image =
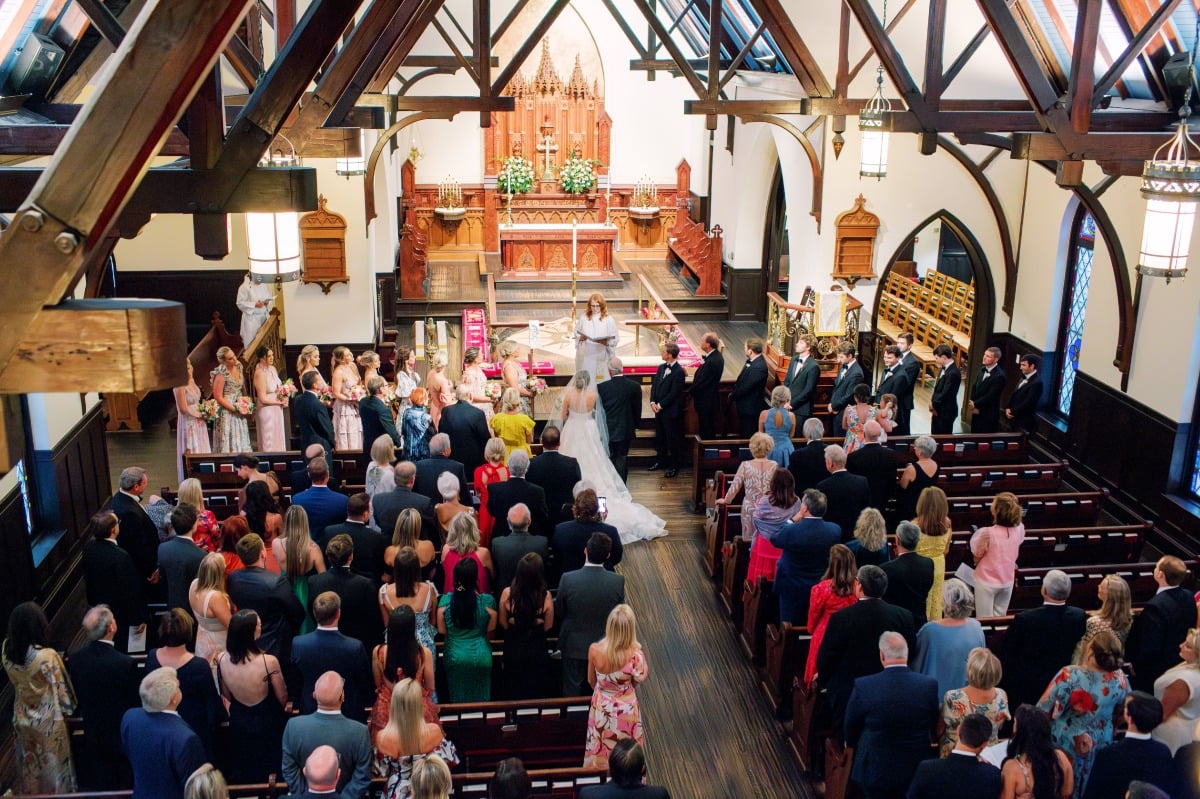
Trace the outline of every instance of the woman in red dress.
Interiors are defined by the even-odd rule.
[[[473,477],[475,491],[479,498],[478,520],[481,538],[481,545],[486,548],[490,546],[494,520],[487,510],[489,485],[496,482],[506,481],[509,477],[509,471],[505,464],[506,446],[502,438],[492,437],[486,442],[484,450],[485,463],[475,469]]]
[[[805,669],[805,684],[811,687],[815,681],[817,656],[830,617],[836,612],[856,602],[855,588],[857,568],[854,556],[849,548],[841,544],[837,544],[830,548],[829,565],[821,581],[812,588],[808,613],[807,626],[812,638]]]

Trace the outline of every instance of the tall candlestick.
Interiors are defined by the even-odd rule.
[[[573,218],[572,223],[572,264],[573,266],[577,264],[577,229],[576,222]]]

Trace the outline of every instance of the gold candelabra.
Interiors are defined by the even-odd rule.
[[[577,312],[576,308],[577,298],[577,282],[578,274],[577,251],[577,231],[575,218],[573,216],[572,221],[572,262],[571,285],[571,321],[572,329],[574,329],[577,319]]]

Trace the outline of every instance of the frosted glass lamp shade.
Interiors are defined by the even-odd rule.
[[[1181,277],[1186,275],[1190,244],[1197,202],[1190,200],[1152,198],[1147,201],[1142,241],[1137,269],[1143,275],[1166,278]]]
[[[284,213],[249,213],[245,215],[247,238],[247,247],[251,278],[255,283],[289,282],[300,278],[301,262],[299,215],[294,212]]]
[[[887,165],[889,138],[889,133],[879,128],[873,129],[867,129],[860,126],[861,134],[860,176],[880,179],[887,175]]]

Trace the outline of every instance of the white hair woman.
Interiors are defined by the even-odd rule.
[[[913,662],[914,670],[936,678],[938,682],[938,696],[944,696],[946,692],[966,684],[966,667],[968,656],[975,647],[985,647],[984,633],[979,622],[971,617],[974,607],[974,599],[970,587],[960,579],[953,578],[945,581],[941,588],[942,618],[930,621],[918,631],[916,651]]]

